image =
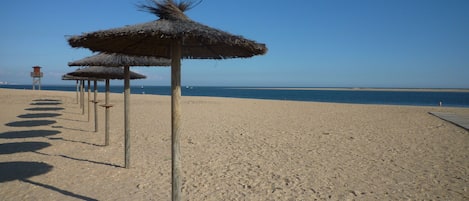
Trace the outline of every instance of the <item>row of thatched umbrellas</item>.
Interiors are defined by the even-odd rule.
[[[69,45],[76,48],[83,47],[96,52],[104,52],[109,54],[99,54],[94,57],[86,58],[81,62],[76,60],[68,65],[118,67],[124,67],[124,78],[125,136],[126,141],[125,146],[126,153],[125,162],[127,169],[130,161],[128,153],[130,132],[129,121],[129,96],[130,92],[129,83],[130,76],[129,71],[129,66],[160,66],[171,65],[171,125],[172,193],[172,200],[182,200],[182,170],[180,147],[181,127],[181,109],[180,105],[181,91],[181,59],[213,59],[246,58],[267,53],[266,45],[245,38],[203,25],[188,18],[183,12],[193,7],[192,2],[176,2],[172,0],[153,0],[154,5],[141,5],[140,8],[156,15],[160,19],[150,22],[117,28],[86,33],[68,38]],[[130,56],[139,56],[148,61],[140,61]],[[158,59],[159,63],[150,62],[147,60]],[[80,76],[86,76],[83,72]]]
[[[98,130],[97,103],[97,90],[96,83],[98,79],[105,79],[106,83],[105,104],[100,106],[105,107],[105,146],[109,145],[109,118],[110,112],[109,110],[112,106],[109,102],[110,83],[109,82],[110,79],[126,79],[126,75],[128,74],[128,79],[143,79],[147,77],[145,76],[131,71],[126,74],[124,71],[124,68],[120,67],[112,68],[105,68],[101,66],[92,66],[90,67],[76,70],[63,76],[63,79],[90,80],[94,80],[94,99],[92,102],[94,103],[95,129],[96,133]],[[69,66],[82,64],[86,63],[88,57],[79,61],[69,63]],[[125,156],[129,159],[129,154],[128,149],[126,149]],[[129,136],[126,132],[126,146],[129,142],[128,137]],[[129,100],[129,94],[125,93],[125,100]],[[124,107],[128,108],[128,101],[125,101]],[[128,121],[125,122],[125,128],[129,127],[128,125]],[[129,163],[125,163],[125,167],[129,167]],[[101,55],[91,56],[90,58],[93,58]],[[130,84],[127,80],[125,83]],[[120,57],[117,54],[116,57]]]

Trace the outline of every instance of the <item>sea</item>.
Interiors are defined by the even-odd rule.
[[[419,106],[439,106],[441,104],[446,107],[469,107],[469,92],[466,90],[441,90],[395,89],[391,90],[387,89],[367,89],[345,88],[299,88],[265,87],[261,88],[255,87],[218,87],[184,86],[181,89],[182,96],[195,96],[224,97],[277,100],[301,101],[320,102],[364,104],[402,105]],[[170,86],[148,86],[131,86],[131,94],[142,94],[171,96]],[[76,91],[76,85],[43,85],[41,90]],[[0,85],[0,88],[25,89],[32,89],[32,85],[15,85],[9,84],[7,85]],[[110,86],[110,91],[114,93],[123,93],[125,87],[121,86]],[[98,92],[105,92],[104,85],[98,85]]]

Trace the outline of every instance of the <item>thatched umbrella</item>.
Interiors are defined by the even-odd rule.
[[[82,34],[79,36],[73,36],[68,39],[69,44],[73,47],[84,47],[94,51],[118,53],[133,55],[162,57],[171,59],[172,63],[171,67],[172,104],[172,200],[181,200],[181,170],[179,141],[180,139],[180,97],[181,93],[180,82],[180,65],[181,59],[214,59],[237,58],[247,58],[252,56],[265,54],[267,50],[266,46],[257,42],[216,29],[204,25],[191,20],[183,13],[186,10],[190,9],[192,4],[187,2],[181,2],[177,3],[172,0],[166,0],[160,1],[154,0],[155,6],[142,5],[143,9],[151,12],[157,15],[160,19],[151,22]]]
[[[131,72],[128,70],[129,66],[169,66],[171,63],[169,59],[144,56],[131,56],[119,54],[113,54],[99,53],[99,54],[91,56],[75,61],[67,63],[70,66],[89,66],[114,67],[120,67],[124,66],[126,72]],[[128,96],[130,88],[127,81],[125,81],[125,87],[124,107],[125,115],[124,113],[125,141],[125,167],[128,168],[130,167],[130,121],[129,117],[130,107],[130,96]],[[106,117],[109,116],[107,106],[106,108]],[[107,126],[106,128],[106,134],[108,131]],[[108,87],[108,83],[106,86]],[[108,103],[105,104],[108,105]]]
[[[62,76],[62,80],[80,80],[82,84],[85,81],[83,80],[88,80],[88,122],[90,118],[90,111],[89,102],[97,103],[96,98],[97,100],[97,81],[103,81],[103,79],[96,78],[90,77],[82,77],[71,75],[71,73],[68,73]],[[90,81],[93,80],[94,82],[94,100],[90,101]],[[95,132],[99,131],[98,130],[96,106],[96,103],[95,105]],[[81,104],[85,105],[84,104],[83,89],[84,85],[81,85]],[[84,114],[84,107],[82,107],[82,114]],[[78,96],[77,94],[77,98],[78,100]]]
[[[94,103],[95,115],[95,132],[99,131],[98,130],[97,117],[96,105],[97,101],[96,102],[97,96],[97,81],[103,81],[96,78],[86,77],[81,77],[70,75],[70,73],[63,75],[62,79],[65,80],[81,80],[82,83],[84,80],[88,80],[88,122],[90,119],[90,110],[89,103],[92,102]],[[94,100],[90,101],[90,81],[93,80],[94,82]],[[82,98],[82,104],[84,104],[83,102],[84,100],[82,96]],[[82,111],[84,112],[84,107],[82,107]],[[77,95],[77,100],[78,98],[78,93]]]
[[[100,53],[98,54],[74,61],[68,63],[69,66],[89,66],[112,67],[136,66],[171,66],[171,61],[166,58],[159,58],[151,56],[131,56],[122,54],[108,53]]]
[[[67,74],[66,74],[62,76],[62,80],[77,80],[77,85],[79,80],[80,81],[80,85],[79,83],[80,89],[79,88],[80,94],[80,109],[82,109],[82,116],[85,112],[84,101],[84,93],[85,83],[84,81],[88,80],[88,81],[96,79],[94,78],[82,77],[74,76]],[[78,100],[78,85],[77,87],[77,102]],[[88,82],[88,90],[90,84]],[[90,96],[88,92],[88,100]],[[89,114],[88,115],[88,122],[89,120]],[[89,108],[89,103],[88,106]],[[89,113],[89,111],[87,112]]]
[[[76,76],[94,77],[95,78],[106,79],[106,88],[105,105],[102,106],[106,108],[105,123],[105,145],[109,145],[109,108],[113,106],[109,104],[109,79],[143,79],[147,77],[145,76],[134,72],[128,71],[121,67],[109,68],[98,66],[91,66],[93,67],[84,68],[69,74]],[[126,159],[129,154],[129,149],[127,149],[129,142],[129,137],[127,133],[125,136],[125,142],[126,146],[125,153]],[[127,105],[129,101],[129,94],[124,93],[124,105]],[[128,121],[125,120],[124,127],[128,127]],[[125,115],[127,120],[128,113],[127,109],[125,109]],[[130,87],[128,82],[126,83],[128,89]],[[95,106],[95,115],[97,115],[96,110]],[[96,106],[97,101],[94,105]]]
[[[62,80],[76,80],[76,101],[78,105],[79,103],[79,79],[75,79],[73,76],[67,75],[66,74],[62,76]]]

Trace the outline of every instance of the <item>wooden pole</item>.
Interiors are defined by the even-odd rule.
[[[106,85],[105,102],[105,146],[108,146],[109,144],[109,123],[110,113],[109,108],[109,91],[110,91],[109,87],[110,83],[109,84],[109,79],[106,79]]]
[[[79,86],[80,100],[79,102],[80,106],[80,110],[82,107],[82,80],[80,80],[79,82]]]
[[[124,69],[124,79],[125,77],[124,84],[124,117],[125,137],[125,168],[130,168],[130,128],[129,119],[130,103],[129,105],[130,99],[130,77],[129,66],[125,66]]]
[[[88,123],[90,120],[90,90],[91,92],[90,85],[90,80],[86,80],[88,81],[87,84],[87,89],[88,93],[87,97],[88,101],[87,100],[88,104],[87,102],[88,112]]]
[[[84,80],[81,80],[81,90],[80,88],[81,92],[81,102],[82,108],[81,106],[82,110],[82,114],[83,116],[85,112],[84,99],[84,84],[85,86]]]
[[[172,201],[178,201],[182,200],[182,186],[181,182],[182,174],[181,167],[180,140],[181,114],[180,102],[181,94],[181,76],[180,78],[181,70],[181,41],[177,40],[172,42],[171,47],[171,83],[172,93],[171,97],[172,125],[171,145],[172,161]]]
[[[98,111],[97,105],[98,101],[97,103],[97,80],[94,80],[94,101],[93,99],[94,107],[94,112],[95,128],[95,132],[98,132],[98,113],[97,109]]]
[[[80,110],[82,106],[81,103],[81,80],[80,80],[78,85],[80,86],[77,86],[79,91],[80,96],[79,99]]]
[[[76,103],[79,104],[79,82],[80,81],[76,80]]]

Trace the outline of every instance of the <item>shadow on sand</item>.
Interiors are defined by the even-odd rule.
[[[81,159],[68,156],[64,155],[58,155],[58,156],[69,159],[78,161],[87,162],[95,164],[104,165],[115,167],[118,167],[123,168],[125,167],[109,163],[94,161],[86,159]]]
[[[25,179],[21,179],[21,181],[28,183],[45,188],[51,190],[58,192],[64,195],[72,197],[83,200],[90,201],[97,201],[97,199],[92,198],[85,196],[76,194],[72,192],[60,189],[56,187],[49,185],[40,183]]]
[[[3,174],[0,174],[0,183],[4,182],[17,180],[20,179],[27,179],[27,178],[39,175],[44,174],[52,170],[53,166],[50,165],[45,163],[37,162],[36,162],[35,162],[13,161],[15,162],[0,162],[0,172]]]
[[[69,196],[77,199],[86,200],[98,200],[96,199],[85,196],[76,194],[72,192],[68,191],[49,185],[29,180],[28,178],[48,173],[54,168],[47,163],[37,162],[13,161],[15,162],[0,162],[0,172],[3,174],[0,174],[0,183],[17,180],[34,185],[58,192],[66,196]]]
[[[24,110],[31,111],[53,111],[64,110],[64,108],[60,107],[36,107],[32,108],[27,108]]]
[[[41,101],[54,102],[58,102],[61,100],[53,99],[36,99],[32,101]]]
[[[60,131],[54,130],[28,130],[26,131],[12,131],[8,132],[0,133],[0,138],[6,139],[25,138],[41,137],[45,137],[55,135],[61,133]]]
[[[26,114],[16,116],[19,118],[49,118],[61,116],[63,114],[53,113],[30,113]]]
[[[52,140],[59,140],[63,141],[76,143],[80,143],[88,145],[96,146],[100,147],[104,147],[106,145],[102,145],[86,142],[74,140],[65,139],[61,137],[46,137],[47,139]]]
[[[35,151],[51,146],[51,144],[50,143],[42,142],[14,142],[10,143],[6,143],[0,144],[0,154],[9,154],[27,152],[31,152]]]
[[[56,128],[63,129],[71,130],[85,132],[93,132],[91,131],[81,129],[71,128],[60,126],[52,126],[52,128]]]
[[[37,151],[33,151],[33,153],[34,153],[46,156],[50,156],[61,157],[72,160],[78,161],[91,163],[100,165],[104,165],[113,167],[124,168],[124,166],[121,166],[110,163],[95,161],[86,159],[82,159],[69,156],[61,154],[57,155],[53,154],[44,153]]]
[[[84,122],[89,122],[85,120],[81,120],[71,119],[65,118],[57,117],[57,119],[65,120],[69,121]]]
[[[36,102],[34,103],[29,104],[32,105],[59,105],[63,103],[58,102]]]
[[[5,124],[6,126],[15,127],[28,127],[41,126],[50,125],[56,123],[56,121],[54,120],[29,120],[25,121],[18,121],[12,122]]]
[[[83,115],[81,111],[74,112],[70,111],[63,111],[63,113],[74,114]],[[69,107],[69,109],[70,109],[70,108]]]
[[[80,143],[95,146],[102,147],[105,145],[102,145],[86,142],[74,140],[65,139],[61,137],[50,137],[61,133],[60,131],[56,130],[29,130],[27,131],[12,131],[8,132],[0,133],[0,139],[11,139],[26,138],[43,137],[50,140],[59,140],[67,142]],[[2,144],[0,144],[1,148]]]

